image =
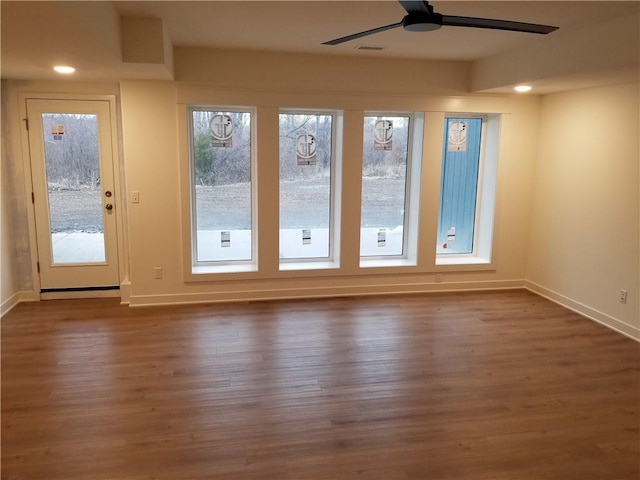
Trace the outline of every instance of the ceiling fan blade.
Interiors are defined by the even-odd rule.
[[[442,15],[442,26],[453,26],[470,27],[503,30],[542,34],[548,34],[558,29],[559,27],[535,24],[502,20],[481,18]]]
[[[433,7],[426,1],[412,1],[398,0],[402,7],[406,10],[408,14],[412,14],[421,13],[428,14],[433,13]]]
[[[325,42],[322,43],[325,45],[336,45],[352,40],[373,34],[388,30],[402,26],[404,22],[399,22],[392,24],[368,30],[358,33],[342,37]]]

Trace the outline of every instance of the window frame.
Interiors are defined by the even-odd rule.
[[[422,174],[424,158],[425,134],[425,111],[393,111],[365,110],[363,116],[363,126],[365,116],[378,116],[386,117],[401,116],[410,118],[407,140],[407,159],[405,181],[405,201],[404,205],[405,211],[403,221],[403,255],[385,255],[365,256],[361,255],[361,241],[358,247],[360,268],[393,267],[414,267],[418,265],[420,207],[422,191]],[[362,212],[362,191],[361,189],[360,209]],[[360,220],[360,232],[362,227],[362,220]]]
[[[437,266],[458,265],[490,265],[492,262],[493,236],[495,224],[499,146],[499,135],[502,115],[496,114],[463,113],[457,112],[447,112],[444,116],[444,123],[451,119],[481,119],[481,124],[478,175],[475,196],[475,206],[472,245],[472,251],[468,253],[438,253],[439,242],[438,237],[440,221],[440,210],[442,199],[442,181],[444,173],[444,154],[447,140],[443,134],[442,141],[440,189],[438,199],[438,210],[436,230],[435,261]],[[442,130],[446,132],[446,127]]]
[[[336,188],[338,184],[338,171],[339,163],[337,158],[340,153],[338,142],[339,130],[338,126],[342,124],[342,112],[334,110],[295,108],[278,108],[278,212],[280,212],[280,186],[281,182],[279,149],[280,145],[280,134],[279,123],[280,115],[320,115],[331,116],[331,155],[329,167],[329,188],[328,251],[328,257],[312,257],[282,258],[278,253],[279,270],[283,271],[304,269],[337,268],[337,247],[339,240],[338,235],[339,229],[337,225],[338,216],[337,211],[338,205]],[[280,213],[278,219],[278,251],[280,251],[280,242],[281,238],[280,231]]]
[[[187,131],[188,153],[190,228],[191,272],[195,274],[202,273],[215,273],[253,271],[257,271],[258,258],[257,220],[258,216],[257,207],[257,143],[256,130],[255,126],[257,114],[257,108],[251,107],[198,104],[198,105],[186,105],[187,119]],[[251,258],[240,260],[220,260],[198,261],[197,228],[197,216],[195,170],[195,148],[194,144],[193,111],[219,112],[224,113],[248,113],[250,117],[250,163],[251,247]]]
[[[407,156],[405,168],[404,203],[403,226],[402,254],[374,255],[362,255],[362,237],[360,241],[359,251],[360,261],[368,261],[405,260],[409,258],[409,218],[412,205],[411,198],[412,177],[413,171],[413,156],[416,145],[413,143],[416,118],[416,112],[397,112],[365,111],[363,117],[363,124],[366,117],[372,117],[376,116],[385,118],[392,117],[405,117],[409,119],[407,137]],[[362,190],[361,188],[360,205],[360,209],[362,213]],[[361,219],[360,231],[362,231],[362,221]],[[364,168],[364,158],[363,160],[363,170]]]

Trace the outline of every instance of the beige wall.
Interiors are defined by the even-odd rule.
[[[1,274],[0,281],[0,297],[3,313],[14,305],[18,300],[17,295],[19,290],[16,283],[18,278],[15,267],[13,253],[16,248],[12,234],[13,229],[11,223],[11,210],[16,210],[15,207],[11,209],[12,197],[11,192],[13,189],[12,179],[9,170],[9,163],[7,151],[7,137],[4,127],[2,131],[1,153],[0,194],[1,192],[0,205],[0,240],[1,244],[0,255],[0,270]],[[2,102],[3,116],[5,116],[5,98],[3,97]]]
[[[17,104],[15,96],[11,94],[10,82],[2,81],[2,90],[1,169],[0,230],[1,253],[0,260],[0,298],[1,312],[5,313],[20,301],[32,298],[31,286],[30,251],[26,205],[19,132],[20,120],[16,114]]]
[[[442,70],[431,84],[428,64],[420,65],[421,76],[397,76],[394,82],[369,81],[384,67],[395,68],[399,62],[359,61],[347,78],[290,89],[278,86],[278,72],[293,72],[298,64],[296,56],[270,54],[268,62],[256,63],[235,87],[230,72],[245,71],[234,63],[248,58],[209,52],[205,58],[217,60],[198,76],[196,49],[182,56],[177,68],[189,82],[125,81],[115,84],[76,84],[68,82],[13,82],[8,112],[3,113],[15,127],[13,132],[3,132],[2,246],[3,274],[2,302],[21,289],[31,289],[30,269],[4,269],[4,261],[21,249],[14,236],[25,237],[24,232],[11,231],[14,218],[24,225],[28,218],[25,198],[17,103],[18,92],[115,94],[122,112],[121,172],[124,192],[140,191],[140,204],[129,204],[121,234],[129,251],[130,297],[132,305],[247,299],[387,293],[527,286],[628,334],[638,335],[638,84],[545,96],[520,96],[462,95],[460,83],[447,86],[446,78],[457,76],[461,65],[438,65]],[[277,108],[327,108],[345,111],[345,127],[357,132],[358,120],[366,110],[423,111],[426,115],[418,266],[361,270],[356,257],[359,248],[343,237],[340,269],[317,272],[279,272],[277,258],[264,258],[272,248],[263,241],[259,250],[261,270],[255,274],[224,275],[200,283],[185,280],[183,224],[188,223],[189,210],[184,172],[188,158],[184,133],[186,104],[257,106],[259,203],[262,207],[257,235],[263,239],[277,239],[277,223],[268,212],[277,210]],[[434,266],[434,251],[440,164],[441,123],[445,112],[495,113],[502,116],[493,256],[491,267]],[[343,179],[357,179],[360,174],[348,159],[361,148],[361,138],[346,131]],[[341,211],[343,232],[359,222],[358,195],[344,195]],[[18,201],[7,202],[6,174],[9,169]],[[334,59],[319,57],[313,62],[316,68],[334,69]],[[620,288],[629,290],[628,305],[617,303]],[[153,267],[163,266],[163,279],[153,279]],[[355,94],[353,85],[368,84],[368,90]],[[7,135],[12,142],[9,154],[4,150]],[[441,272],[443,282],[436,283],[435,272]],[[261,80],[272,78],[268,89]],[[216,77],[216,70],[228,73]]]
[[[270,54],[266,60],[249,62],[249,54],[237,56],[208,51],[203,64],[197,48],[177,55],[176,72],[190,82],[121,81],[126,188],[140,192],[140,203],[129,207],[129,241],[131,256],[131,304],[135,304],[379,293],[477,288],[519,287],[524,285],[529,222],[538,125],[539,98],[534,96],[460,96],[460,84],[443,81],[459,72],[459,64],[424,64],[411,69],[421,75],[395,76],[394,81],[380,82],[372,79],[387,67],[394,72],[406,62],[359,59],[344,78],[340,77],[333,58],[317,57],[311,62],[318,71],[328,69],[337,73],[333,82],[297,83],[296,89],[280,86],[273,79],[300,66],[298,56]],[[359,250],[346,235],[342,242],[341,268],[327,271],[283,272],[278,270],[277,245],[269,258],[265,258],[264,239],[260,248],[260,272],[247,274],[224,274],[208,281],[185,281],[183,255],[185,243],[180,226],[188,223],[187,183],[180,183],[181,172],[188,161],[185,138],[185,104],[204,104],[253,106],[258,108],[258,203],[263,209],[258,224],[258,238],[277,239],[277,218],[269,213],[277,210],[277,116],[278,108],[324,108],[345,111],[345,125],[357,125],[365,110],[418,111],[427,112],[425,155],[423,159],[423,195],[427,198],[420,213],[420,245],[417,266],[382,269],[359,268],[358,259],[346,256]],[[502,113],[501,143],[493,265],[487,267],[435,267],[435,237],[441,154],[441,124],[445,112]],[[343,161],[343,178],[355,178],[360,175],[358,162],[349,161],[347,152],[361,149],[361,133],[353,134],[345,131],[345,157]],[[359,225],[359,195],[343,195],[342,225]],[[155,266],[163,267],[164,279],[153,279]],[[439,73],[431,84],[429,69],[439,69]],[[442,283],[435,283],[435,271],[443,272]],[[354,94],[354,85],[366,85],[365,91]],[[240,73],[238,86],[233,88],[232,76]],[[415,93],[422,82],[424,93]]]
[[[354,95],[374,93],[393,93],[399,95],[442,94],[466,94],[469,90],[470,62],[370,58],[354,56],[327,56],[323,55],[223,50],[187,47],[176,47],[175,52],[175,78],[182,82],[207,82],[218,87],[236,89],[246,89],[262,91],[311,92],[339,92]]]
[[[536,168],[527,277],[534,289],[569,306],[638,338],[640,323],[639,227],[640,223],[639,198],[639,124],[640,112],[639,85],[637,83],[549,95],[543,98],[540,123],[539,152]],[[621,304],[618,299],[621,288],[629,291],[627,304]]]

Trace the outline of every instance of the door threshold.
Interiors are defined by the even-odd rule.
[[[91,287],[69,288],[41,289],[40,300],[46,300],[71,299],[94,298],[120,298],[120,290],[118,286],[107,286],[105,287]]]

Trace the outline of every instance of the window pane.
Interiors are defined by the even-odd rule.
[[[191,115],[192,127],[192,149],[195,201],[196,251],[197,262],[252,260],[251,164],[251,112],[227,112],[208,110],[193,110]]]
[[[332,142],[332,114],[304,114],[284,113],[279,116],[280,134],[280,259],[330,258],[331,184]]]
[[[105,251],[102,200],[100,181],[97,116],[92,114],[43,113],[42,120],[51,235],[52,259],[53,264],[86,263],[98,263],[105,262]]]
[[[364,129],[361,216],[361,233],[360,256],[403,256],[406,195],[407,167],[410,121],[410,116],[365,116]]]
[[[468,254],[473,253],[473,246],[480,153],[482,122],[481,118],[446,118],[445,123],[445,130],[439,220],[437,254]]]

